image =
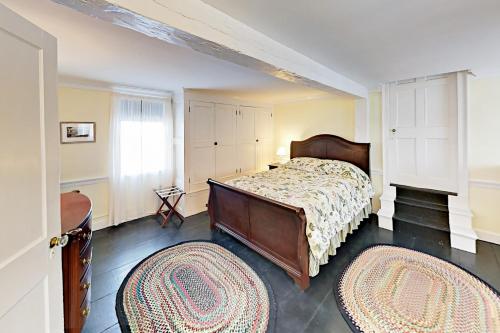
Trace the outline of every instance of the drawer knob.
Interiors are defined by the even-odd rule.
[[[77,229],[73,229],[67,232],[66,235],[68,235],[73,237],[77,235],[82,232],[82,229],[80,228],[75,228]]]
[[[90,313],[90,309],[89,307],[85,307],[87,308],[83,309],[81,313],[83,317],[87,317]]]
[[[87,282],[83,284],[82,283],[81,288],[84,290],[90,289],[91,285],[91,282]]]
[[[81,262],[83,265],[90,264],[91,264],[92,258],[90,257],[88,258],[83,258],[82,257]]]
[[[86,240],[91,238],[91,232],[87,233],[84,233],[80,236],[82,240]]]

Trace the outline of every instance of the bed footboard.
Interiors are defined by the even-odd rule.
[[[219,228],[229,234],[285,270],[294,280],[297,285],[303,290],[309,287],[309,253],[306,235],[306,221],[304,209],[285,204],[209,179],[208,183],[210,187],[208,209],[211,229]]]

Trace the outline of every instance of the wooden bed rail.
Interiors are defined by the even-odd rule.
[[[209,179],[207,183],[210,187],[208,207],[211,229],[217,228],[229,234],[285,270],[302,290],[309,287],[309,251],[306,233],[306,217],[303,209],[273,200]]]

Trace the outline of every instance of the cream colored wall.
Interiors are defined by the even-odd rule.
[[[281,146],[286,147],[288,153],[291,140],[302,140],[314,135],[326,133],[335,134],[353,141],[355,133],[355,104],[353,99],[337,98],[329,98],[304,101],[275,105],[274,111],[275,119],[275,139],[276,149]],[[370,112],[371,162],[372,179],[374,188],[376,193],[373,203],[373,212],[377,212],[380,207],[380,197],[382,190],[382,141],[381,137],[382,119],[382,112],[381,93],[375,92],[369,95]]]
[[[91,198],[93,205],[93,214],[94,224],[97,228],[107,225],[108,205],[108,184],[107,180],[108,172],[109,122],[111,103],[111,92],[86,89],[80,89],[65,87],[60,87],[58,93],[60,121],[85,121],[96,122],[96,143],[60,144],[61,170],[61,191],[65,192],[77,189]],[[88,183],[84,180],[99,178],[100,180]]]
[[[285,147],[288,154],[291,140],[302,140],[317,134],[334,134],[351,140],[354,138],[355,126],[355,107],[354,100],[345,98],[321,98],[323,99],[310,100],[287,103],[274,106],[274,131],[276,152],[278,147]]]
[[[500,242],[500,218],[498,213],[500,200],[500,77],[494,78],[473,79],[470,83],[469,135],[469,164],[471,184],[470,191],[470,201],[473,214],[473,225],[480,237],[492,241]]]

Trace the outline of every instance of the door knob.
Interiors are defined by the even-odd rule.
[[[217,146],[219,144],[216,142],[214,142],[214,145]]]
[[[394,127],[391,131],[392,133],[396,133],[396,129]]]
[[[52,237],[50,241],[50,247],[51,249],[57,246],[63,247],[67,245],[69,239],[68,235],[65,234],[60,237]]]

